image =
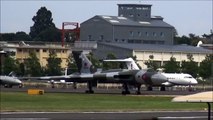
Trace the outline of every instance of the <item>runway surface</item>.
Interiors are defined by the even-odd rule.
[[[135,112],[1,112],[0,116],[1,120],[157,120],[155,119],[164,120],[181,120],[179,119],[186,120],[206,120],[207,118],[207,111],[137,111]],[[171,96],[186,95],[196,93],[202,91],[196,90],[197,91],[179,90],[174,90],[160,91],[157,89],[155,89],[152,91],[141,90],[141,95],[162,95]],[[38,87],[38,89],[43,89],[46,93],[51,92],[61,93],[80,94],[85,94],[85,90],[87,90],[87,88],[74,89],[72,88],[56,88]],[[113,89],[95,88],[94,90],[95,94],[113,94],[111,95],[121,94],[121,89]],[[9,92],[27,92],[28,89],[37,89],[37,87],[32,87],[26,86],[23,88],[14,87],[12,88],[5,88],[1,86],[0,91]],[[134,94],[135,92],[134,90],[130,90],[131,94]]]
[[[21,112],[1,113],[1,120],[158,120],[156,119],[163,120],[168,120],[172,119],[178,120],[182,119],[187,120],[193,120],[191,119],[200,120],[206,120],[207,118],[207,114],[206,112],[192,111],[145,111],[143,112],[84,112],[78,113],[80,112],[72,113],[74,112],[69,113],[63,112],[24,112],[26,113]]]

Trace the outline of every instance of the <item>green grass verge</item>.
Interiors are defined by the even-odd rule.
[[[162,110],[202,110],[207,109],[207,105],[204,103],[199,104],[193,103],[175,103],[171,102],[172,98],[173,97],[153,96],[130,96],[132,95],[126,96],[120,95],[98,94],[81,94],[59,93],[46,93],[43,95],[28,95],[27,93],[17,92],[1,92],[1,96],[0,100],[1,104],[0,109],[2,111],[69,111],[73,112],[78,111],[142,111],[157,110],[155,111]]]

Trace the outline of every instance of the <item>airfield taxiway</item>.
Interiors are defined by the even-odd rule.
[[[1,112],[0,115],[1,120],[151,120],[155,119],[164,120],[177,120],[181,119],[186,120],[206,120],[207,118],[207,112],[205,111],[137,111],[133,112]],[[140,95],[166,95],[171,96],[186,95],[196,93],[201,91],[195,90],[197,91],[177,90],[162,91],[156,90],[150,91],[142,90]],[[46,93],[51,92],[63,93],[80,94],[85,94],[85,92],[86,88],[74,89],[68,88],[52,88],[40,87],[37,89],[43,89]],[[94,88],[95,94],[121,94],[121,89],[100,89]],[[0,87],[0,90],[6,92],[14,92],[16,91],[21,92],[25,92],[29,89],[33,88],[34,89],[38,87],[29,87],[25,86],[24,88],[12,87],[14,88],[8,88]],[[135,90],[131,90],[131,93],[134,94]]]
[[[1,118],[1,120],[181,120],[179,119],[188,120],[206,120],[207,118],[207,113],[202,111],[143,111],[141,112],[79,112],[73,113],[75,112],[4,112],[0,114]]]

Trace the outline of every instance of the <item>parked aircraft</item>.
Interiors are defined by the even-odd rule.
[[[165,91],[165,87],[169,87],[177,85],[187,86],[196,85],[198,84],[197,80],[190,75],[189,74],[179,73],[160,73],[163,75],[169,80],[165,82],[160,85],[161,86],[161,90],[164,91]],[[128,70],[129,69],[139,70],[139,68],[135,62],[132,58],[128,58],[124,59],[119,59],[109,60],[105,60],[103,61],[112,62],[125,62],[127,66]],[[152,90],[152,86],[151,86],[147,88],[149,89],[147,90]]]
[[[60,76],[51,76],[41,77],[40,79],[45,80],[43,79],[50,80],[64,80],[67,82],[86,83],[87,83],[88,87],[89,90],[85,91],[88,93],[92,93],[94,92],[92,88],[93,87],[97,85],[97,83],[119,83],[123,84],[123,89],[122,94],[130,94],[129,90],[128,85],[132,85],[137,86],[138,89],[137,94],[140,94],[140,88],[141,84],[156,85],[160,85],[168,80],[167,79],[164,75],[163,75],[159,73],[146,71],[144,70],[124,70],[126,69],[117,70],[99,71],[99,73],[85,55],[81,52],[73,51],[73,56],[76,62],[79,72],[80,73],[75,74]]]
[[[17,78],[12,75],[12,73],[10,73],[9,76],[2,76],[1,74],[0,79],[0,85],[4,85],[2,86],[10,88],[13,86],[19,86],[21,88],[23,86],[21,81]]]

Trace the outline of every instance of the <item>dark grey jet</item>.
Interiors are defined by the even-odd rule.
[[[167,81],[167,78],[163,75],[159,73],[151,71],[139,70],[129,70],[125,69],[115,70],[110,70],[98,72],[96,70],[92,64],[88,59],[84,53],[77,51],[73,51],[73,55],[77,65],[79,72],[79,74],[74,74],[62,76],[53,76],[41,77],[40,79],[56,80],[60,80],[62,79],[66,81],[67,82],[86,83],[88,84],[88,88],[87,93],[94,93],[93,89],[92,88],[98,84],[96,83],[119,83],[123,84],[123,89],[122,94],[130,94],[128,87],[128,85],[132,85],[137,87],[137,94],[140,94],[140,89],[142,84],[149,85],[159,85]]]

